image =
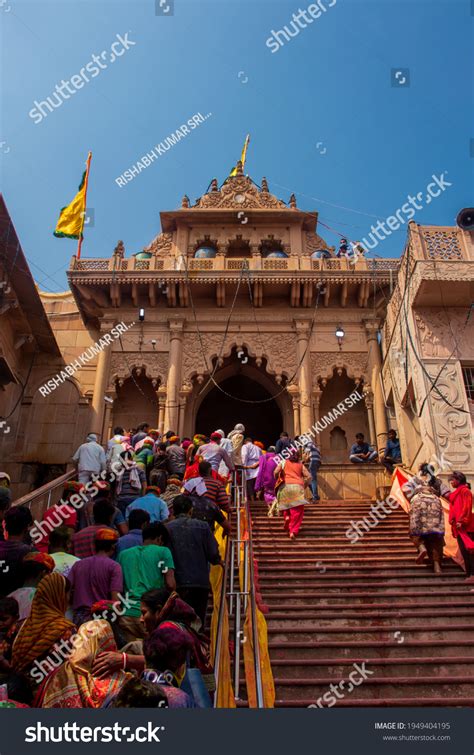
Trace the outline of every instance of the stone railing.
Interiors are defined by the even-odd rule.
[[[361,258],[354,262],[345,258],[315,259],[309,257],[265,258],[258,256],[246,258],[226,258],[220,255],[218,258],[204,259],[189,259],[187,263],[189,272],[204,271],[239,271],[245,263],[251,271],[331,271],[349,271],[354,272],[398,270],[400,263],[399,259],[367,259]],[[79,260],[73,256],[70,267],[70,271],[91,273],[114,272],[153,271],[169,271],[184,272],[184,264],[177,265],[176,257],[169,256],[160,258],[155,256],[147,260],[139,259],[133,257],[126,259],[112,257],[108,259],[91,259],[83,258]]]
[[[456,226],[432,226],[418,225],[412,221],[410,225],[410,243],[412,255],[416,259],[447,261],[455,261],[474,260],[474,234],[462,230]]]

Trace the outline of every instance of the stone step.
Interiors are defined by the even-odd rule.
[[[419,626],[420,620],[425,629],[438,625],[439,620],[444,619],[449,630],[450,623],[471,620],[474,628],[474,609],[447,608],[441,603],[434,616],[432,609],[427,609],[412,607],[396,610],[388,608],[383,611],[377,608],[373,610],[362,609],[357,611],[339,607],[337,611],[333,609],[317,609],[294,612],[277,610],[273,610],[266,616],[268,629],[278,627],[289,634],[298,626],[298,631],[315,629],[322,633],[330,628],[333,632],[337,626],[341,629],[357,625],[357,630],[360,631],[367,626],[372,626],[375,618],[380,626],[400,620],[404,621],[406,626]]]
[[[440,659],[438,656],[427,656],[421,659],[416,657],[404,658],[392,658],[382,659],[378,658],[356,657],[352,656],[339,660],[332,658],[280,659],[276,658],[272,660],[273,672],[278,679],[294,680],[303,678],[308,679],[323,677],[337,681],[347,678],[354,669],[354,664],[365,664],[366,668],[374,672],[376,678],[396,677],[417,678],[435,675],[441,678],[456,676],[469,676],[474,683],[474,656],[468,657],[457,655]]]
[[[399,566],[397,570],[392,569],[386,570],[378,569],[377,571],[371,566],[348,568],[341,566],[328,566],[321,564],[319,571],[314,564],[306,569],[300,568],[293,570],[284,567],[280,570],[273,566],[270,573],[263,572],[259,564],[260,574],[259,578],[260,584],[293,584],[296,588],[300,582],[304,585],[314,582],[322,583],[331,581],[337,582],[343,590],[343,582],[356,584],[362,580],[377,580],[379,584],[385,581],[389,584],[403,584],[412,585],[414,580],[429,578],[435,585],[452,584],[462,584],[465,580],[463,573],[459,567],[449,569],[444,567],[442,574],[435,577],[432,571],[425,566],[403,567]],[[321,573],[321,568],[325,569]]]
[[[286,639],[280,640],[271,639],[269,645],[272,667],[274,660],[284,660],[290,663],[304,663],[321,659],[330,659],[332,663],[338,663],[354,656],[359,656],[365,659],[382,660],[406,659],[416,663],[423,663],[425,658],[436,657],[442,658],[461,657],[468,659],[474,659],[474,644],[471,639],[460,638],[456,639],[430,640],[406,639],[404,635],[398,635],[386,640],[349,640],[342,644],[337,640],[322,640],[316,643],[311,640],[290,640]]]
[[[399,621],[389,618],[385,621],[379,616],[376,624],[370,619],[368,624],[363,624],[361,620],[351,622],[345,621],[340,625],[336,622],[326,626],[322,626],[320,621],[308,625],[300,620],[296,622],[273,622],[270,614],[266,616],[267,622],[268,635],[273,640],[283,641],[296,638],[300,641],[312,641],[316,643],[330,639],[345,643],[349,640],[375,640],[404,638],[404,641],[417,639],[429,642],[436,639],[445,638],[454,642],[458,639],[469,639],[474,643],[474,623],[470,621],[449,619],[442,623],[428,623],[424,621],[422,627],[419,620],[415,619],[413,625],[405,617]]]
[[[430,675],[420,676],[388,676],[384,677],[370,676],[362,682],[359,686],[355,686],[349,679],[345,680],[343,688],[338,690],[341,699],[353,700],[362,699],[370,701],[376,699],[385,699],[389,697],[391,701],[402,698],[415,697],[420,694],[420,689],[424,697],[442,699],[447,697],[454,699],[461,698],[471,700],[471,705],[474,704],[474,678],[466,674],[439,676],[434,672]],[[331,679],[324,677],[286,679],[275,676],[274,681],[278,698],[309,700],[316,705],[318,699],[327,693],[332,696],[329,686]],[[330,699],[326,698],[324,707],[328,706]],[[356,682],[360,678],[357,674]]]
[[[337,554],[330,554],[326,551],[301,556],[264,556],[257,559],[260,565],[268,565],[270,569],[274,565],[281,564],[282,570],[287,563],[292,569],[301,566],[308,569],[312,569],[311,559],[317,558],[324,559],[323,563],[327,565],[331,564],[338,565],[350,564],[354,568],[361,568],[368,564],[375,564],[380,563],[382,567],[387,564],[396,564],[406,568],[413,568],[414,563],[419,566],[415,561],[416,551],[412,550],[413,559],[407,557],[407,554],[400,554],[388,555],[386,550],[381,552],[368,555],[365,553],[363,557],[355,557],[353,552],[346,552],[339,550]],[[446,568],[452,567],[453,563],[448,560],[442,562]],[[426,563],[420,567],[426,567]]]
[[[349,614],[354,613],[355,617],[381,614],[386,615],[393,612],[394,616],[404,615],[404,610],[409,609],[408,614],[415,612],[418,617],[422,616],[427,612],[431,617],[434,613],[433,609],[441,608],[443,615],[459,615],[460,610],[470,612],[474,611],[474,603],[470,597],[464,600],[453,600],[447,601],[443,599],[430,600],[428,596],[423,600],[403,600],[397,599],[392,602],[382,601],[366,601],[355,603],[349,597],[345,599],[338,598],[339,603],[329,602],[324,599],[318,599],[312,602],[306,600],[299,603],[277,602],[264,600],[271,612],[272,619],[279,618],[284,614],[290,617],[307,618],[315,614],[328,618],[330,614],[336,616],[342,612],[345,617],[349,617]]]
[[[437,707],[472,707],[474,703],[472,694],[465,697],[449,697],[445,695],[433,697],[428,697],[423,694],[424,690],[422,688],[415,697],[391,697],[387,689],[385,697],[378,699],[357,697],[355,700],[353,695],[338,701],[334,707],[383,708],[392,708],[401,707],[405,708],[418,707],[422,708]],[[313,711],[318,709],[309,707],[315,704],[310,698],[288,699],[277,697],[275,701],[275,708],[309,708]],[[237,707],[247,707],[247,704],[243,704]],[[288,690],[281,690],[286,693]],[[391,734],[396,733],[392,731]]]
[[[393,584],[388,585],[384,582],[364,582],[358,581],[356,585],[352,584],[341,585],[338,581],[327,580],[314,584],[295,585],[288,581],[288,592],[284,592],[279,584],[269,583],[260,592],[268,598],[279,596],[290,598],[294,596],[303,597],[315,597],[327,594],[331,598],[337,596],[343,598],[347,596],[354,597],[371,597],[389,596],[394,594],[407,595],[427,595],[434,584],[437,594],[444,595],[454,594],[465,595],[472,595],[469,588],[473,585],[468,585],[463,577],[457,579],[453,576],[446,578],[440,577],[440,581],[436,581],[435,585],[431,573],[427,573],[425,579],[401,581],[401,585]],[[259,581],[260,589],[262,586],[262,576]]]

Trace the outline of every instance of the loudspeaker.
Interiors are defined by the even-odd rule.
[[[458,214],[456,220],[457,225],[463,230],[468,231],[474,231],[474,208],[463,208]]]

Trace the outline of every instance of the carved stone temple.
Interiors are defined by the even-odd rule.
[[[57,294],[42,293],[35,285],[4,202],[0,205],[3,253],[0,259],[0,400],[0,469],[9,473],[18,496],[62,471],[87,433],[94,429],[105,441],[114,425],[132,426],[146,420],[159,429],[176,431],[181,437],[222,428],[227,432],[242,421],[249,435],[268,444],[275,441],[283,428],[292,436],[305,431],[357,389],[363,398],[320,433],[323,496],[335,497],[375,496],[374,478],[348,464],[349,448],[360,430],[378,449],[384,447],[389,427],[399,431],[404,461],[410,468],[436,457],[470,475],[474,475],[473,424],[474,396],[474,234],[455,227],[421,226],[410,220],[400,259],[338,258],[319,234],[318,213],[299,210],[293,194],[287,204],[271,194],[265,178],[259,187],[240,170],[219,188],[216,180],[193,206],[185,195],[180,209],[161,212],[161,231],[141,252],[130,254],[121,240],[111,254],[95,259],[72,259],[68,273],[69,291]],[[123,321],[129,329],[45,396],[38,390]],[[387,476],[377,468],[376,484],[387,484]]]

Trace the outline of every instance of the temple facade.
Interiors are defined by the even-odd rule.
[[[162,430],[172,429],[182,437],[219,428],[230,431],[236,422],[243,422],[249,435],[270,444],[284,428],[292,435],[306,432],[357,390],[361,398],[329,421],[318,435],[325,467],[326,496],[357,497],[370,495],[363,474],[346,463],[355,432],[363,432],[376,449],[384,447],[389,427],[399,431],[406,466],[433,459],[469,474],[474,474],[472,422],[474,402],[474,235],[455,227],[420,226],[411,221],[400,259],[339,258],[318,233],[318,213],[300,211],[292,194],[287,204],[271,194],[264,178],[259,187],[239,170],[219,188],[216,180],[193,207],[185,195],[180,209],[161,213],[161,232],[141,252],[128,256],[120,241],[109,258],[72,259],[68,273],[70,290],[59,295],[37,292],[24,259],[22,275],[11,263],[17,253],[13,226],[5,207],[1,219],[3,228],[13,229],[0,268],[4,296],[0,345],[0,414],[10,423],[10,431],[0,435],[1,468],[10,473],[21,495],[41,478],[64,466],[91,429],[106,439],[115,424],[131,427],[144,420]],[[37,304],[34,313],[25,299],[25,275]],[[43,387],[63,373],[53,390]],[[123,332],[113,335],[119,322]]]

